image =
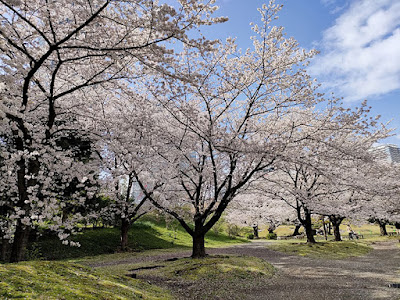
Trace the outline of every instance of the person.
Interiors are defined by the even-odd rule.
[[[258,224],[254,223],[252,227],[253,227],[254,238],[258,239],[259,238],[258,231]]]
[[[399,234],[400,236],[400,223],[396,222],[395,225],[396,231],[398,236]]]
[[[349,235],[349,239],[351,239],[358,238],[356,234],[352,229],[349,223],[347,226],[347,228]]]

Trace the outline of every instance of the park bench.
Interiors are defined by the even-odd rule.
[[[358,234],[354,232],[349,232],[349,240],[358,239],[364,238],[362,234]]]

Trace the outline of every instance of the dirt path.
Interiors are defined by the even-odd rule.
[[[345,300],[358,299],[362,300],[373,299],[400,299],[400,288],[389,287],[389,283],[400,283],[400,250],[395,243],[379,243],[374,245],[374,250],[366,256],[341,260],[327,260],[313,259],[280,253],[267,249],[262,241],[246,245],[223,249],[212,249],[209,253],[219,253],[249,255],[265,259],[278,269],[277,275],[261,291],[249,291],[249,299],[271,299],[275,300],[286,299],[325,299]]]
[[[328,300],[353,300],[385,299],[389,300],[400,299],[400,288],[389,287],[389,283],[400,283],[400,250],[395,243],[378,243],[374,245],[374,250],[366,256],[342,260],[327,260],[313,259],[285,254],[267,249],[265,241],[256,241],[249,244],[245,244],[227,248],[215,249],[209,249],[208,254],[232,254],[254,256],[264,259],[275,266],[278,270],[276,275],[263,286],[246,292],[246,299],[297,300],[309,299]],[[111,262],[111,264],[121,264],[138,262],[163,260],[175,257],[187,257],[191,253],[187,251],[175,253],[167,253],[155,256],[142,256],[123,261]],[[104,264],[92,265],[98,267],[105,266]]]

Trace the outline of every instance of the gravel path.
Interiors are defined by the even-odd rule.
[[[392,283],[400,283],[400,250],[395,243],[376,243],[372,252],[365,256],[343,260],[321,260],[289,255],[266,249],[266,241],[255,241],[251,243],[239,245],[227,248],[213,249],[208,249],[208,254],[230,254],[254,256],[264,259],[273,265],[278,269],[276,275],[260,288],[246,291],[246,299],[281,300],[289,300],[293,299],[300,300],[307,299],[330,300],[364,300],[375,299],[400,300],[400,288],[388,287]],[[127,260],[110,262],[107,264],[121,264],[163,260],[175,257],[186,257],[190,255],[190,251],[181,251],[183,252],[167,253],[154,256],[137,256]],[[91,266],[100,267],[107,265],[102,263]]]
[[[289,255],[266,249],[264,242],[260,241],[247,245],[223,249],[212,249],[209,253],[223,253],[255,256],[266,260],[272,264],[278,269],[277,276],[270,280],[264,289],[257,291],[249,291],[249,299],[269,299],[274,300],[293,299],[300,300],[304,299],[335,300],[341,299],[346,300],[358,299],[362,300],[375,299],[400,299],[400,288],[389,287],[389,283],[400,283],[400,250],[395,243],[380,243],[374,244],[374,250],[366,256],[341,260],[323,260]]]

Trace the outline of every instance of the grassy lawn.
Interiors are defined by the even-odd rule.
[[[0,298],[5,299],[116,299],[173,299],[169,292],[146,282],[132,279],[126,276],[114,276],[76,264],[64,262],[33,261],[14,264],[10,264],[0,265]]]
[[[93,269],[76,263],[79,262],[107,262],[126,259],[135,256],[148,256],[185,249],[191,249],[192,239],[182,228],[170,226],[167,230],[165,224],[145,220],[134,225],[129,234],[129,246],[132,251],[123,253],[118,252],[119,242],[119,228],[109,228],[85,229],[73,239],[81,243],[81,247],[74,247],[64,246],[55,236],[45,236],[30,245],[28,255],[29,261],[16,264],[0,264],[0,299],[18,298],[29,299],[173,299],[168,291],[138,279],[133,279],[128,276],[130,265],[119,265],[114,268],[107,268]],[[247,240],[238,238],[232,239],[226,235],[210,232],[206,238],[206,247],[221,247],[231,244],[247,242]],[[214,267],[207,265],[202,270]],[[57,261],[43,261],[48,260],[59,260]],[[227,266],[234,264],[230,262]]]
[[[297,255],[323,259],[345,259],[350,257],[361,256],[367,254],[373,249],[364,243],[361,243],[349,241],[335,242],[327,241],[329,242],[319,242],[315,244],[308,244],[304,242],[293,241],[286,240],[284,241],[278,241],[273,244],[267,246],[269,248],[276,251],[288,253]]]
[[[203,294],[205,298],[236,299],[246,298],[246,291],[264,286],[274,273],[274,268],[263,260],[252,257],[224,256],[211,256],[204,259],[193,259],[187,258],[171,261],[132,263],[122,263],[136,256],[156,256],[166,252],[191,249],[192,239],[181,227],[171,224],[167,227],[165,223],[149,219],[145,219],[132,226],[129,235],[130,252],[119,252],[119,229],[113,228],[85,229],[73,239],[81,243],[81,247],[71,247],[62,245],[56,237],[46,236],[31,244],[27,255],[31,261],[14,264],[0,264],[0,299],[18,298],[27,299],[172,299],[176,296],[189,300],[199,293]],[[380,237],[378,226],[368,225],[361,227],[352,226],[356,232],[363,234],[365,238],[357,241],[329,242],[321,241],[322,237],[318,237],[318,243],[313,246],[298,240],[274,240],[268,247],[274,250],[309,257],[327,259],[343,259],[367,254],[372,248],[367,245],[374,242],[397,238]],[[206,248],[218,247],[247,242],[247,240],[240,238],[233,239],[226,235],[210,231],[206,238]],[[275,231],[280,235],[290,235],[295,227],[289,226],[281,226]],[[95,269],[79,264],[95,263],[111,262],[108,266],[104,265]],[[127,276],[135,273],[136,279]],[[118,264],[111,263],[118,260]]]
[[[378,226],[374,224],[366,224],[358,226],[354,225],[351,225],[352,229],[359,235],[363,235],[363,239],[360,239],[359,242],[364,241],[364,242],[385,241],[395,239],[399,239],[399,236],[391,236],[393,237],[385,236],[380,236],[380,231]],[[295,228],[295,225],[279,225],[274,232],[279,236],[288,236],[292,235]],[[348,223],[346,222],[340,226],[342,239],[348,239],[348,233],[346,227]],[[392,233],[397,231],[393,225],[387,225],[386,228],[388,233]],[[260,233],[260,237],[265,237],[268,232],[266,228],[262,228],[262,230]],[[320,241],[324,241],[325,239],[323,235],[318,235],[314,237]],[[328,240],[332,240],[334,239],[333,235],[328,235]],[[300,233],[304,232],[303,226],[300,229]]]
[[[72,238],[80,243],[82,247],[70,247],[61,244],[57,237],[46,237],[40,238],[38,242],[31,244],[28,251],[28,259],[39,259],[54,260],[78,258],[114,253],[118,252],[120,240],[119,232],[119,228],[100,228],[96,229],[87,229]],[[136,222],[129,232],[129,248],[134,252],[153,249],[175,249],[179,248],[190,249],[192,245],[192,237],[180,227],[166,228],[164,224],[159,224],[148,221]],[[206,247],[223,247],[228,245],[248,242],[245,238],[233,238],[223,234],[216,234],[211,231],[206,235],[205,244]]]
[[[113,274],[118,273],[129,274],[135,274],[138,278],[146,281],[149,280],[153,283],[169,290],[182,298],[193,299],[196,294],[201,293],[204,299],[214,298],[219,299],[238,299],[241,289],[243,291],[263,286],[273,275],[275,271],[273,266],[261,259],[252,257],[234,256],[210,256],[203,259],[197,259],[185,258],[172,261],[163,261],[109,266],[99,268],[105,273]]]

